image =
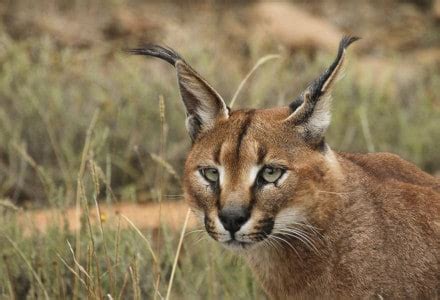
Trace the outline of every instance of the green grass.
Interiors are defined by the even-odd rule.
[[[19,205],[26,205],[30,200],[34,206],[63,208],[76,205],[94,210],[95,202],[171,200],[182,193],[179,180],[163,162],[168,164],[180,175],[190,143],[183,125],[185,113],[179,99],[174,70],[163,62],[127,56],[112,45],[82,49],[60,47],[48,36],[15,40],[0,34],[0,199],[7,199]],[[162,226],[158,237],[162,241],[159,252],[154,232],[143,232],[147,240],[151,242],[159,263],[154,262],[144,239],[135,231],[129,228],[118,230],[118,219],[107,222],[102,226],[89,226],[85,217],[79,236],[63,228],[52,227],[46,234],[37,233],[25,234],[17,227],[16,212],[0,205],[0,255],[0,299],[20,298],[41,299],[47,294],[49,298],[102,297],[145,299],[155,298],[155,284],[160,276],[158,291],[165,298],[180,234]],[[388,151],[397,153],[429,172],[440,171],[440,127],[438,123],[440,116],[440,75],[435,66],[422,67],[409,83],[392,74],[377,82],[377,74],[354,72],[362,67],[360,58],[352,53],[349,60],[346,77],[338,83],[334,93],[333,118],[327,141],[336,150],[364,152],[369,151]],[[196,244],[197,238],[186,238],[179,258],[172,293],[174,299],[256,299],[264,297],[243,262],[207,239]],[[301,53],[291,56],[281,52],[282,58],[266,63],[251,77],[238,97],[234,107],[268,107],[288,104],[334,57],[319,52],[316,61]],[[196,69],[229,101],[243,78],[262,55],[279,52],[270,46],[252,46],[249,57],[219,57],[214,48],[205,47],[182,44],[179,50]],[[84,271],[80,272],[74,261],[68,242]],[[405,65],[405,60],[396,56],[397,63]],[[165,102],[161,110],[160,97]],[[72,271],[81,273],[76,277]]]
[[[116,300],[120,294],[122,299],[140,299],[153,298],[155,293],[155,283],[160,275],[160,283],[156,299],[166,295],[173,262],[177,246],[177,235],[162,227],[161,245],[160,254],[156,256],[159,264],[155,263],[143,238],[129,228],[118,230],[117,220],[112,224],[103,224],[104,236],[97,227],[81,232],[80,246],[81,256],[78,262],[83,268],[83,273],[76,268],[68,243],[72,245],[76,255],[78,251],[75,247],[75,235],[61,228],[52,227],[43,235],[35,232],[31,235],[25,235],[16,228],[13,214],[6,214],[0,221],[2,232],[0,239],[2,247],[2,261],[0,269],[0,299],[23,299],[26,295],[30,299],[44,299],[45,292],[52,299],[71,299],[74,292],[75,278],[73,271],[80,273],[83,282],[78,282],[79,286],[76,295],[80,298],[111,295]],[[198,242],[200,236],[195,238],[190,234],[186,238],[178,263],[174,282],[171,292],[171,299],[177,299],[183,296],[188,299],[244,299],[250,297],[257,299],[262,297],[257,283],[253,281],[247,268],[240,259],[233,257],[212,242],[205,240]],[[154,240],[152,231],[144,233],[147,239]]]

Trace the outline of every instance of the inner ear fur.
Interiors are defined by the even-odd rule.
[[[346,51],[349,45],[358,40],[358,37],[348,36],[344,36],[340,42],[338,52],[336,57],[332,64],[317,78],[311,82],[308,86],[298,97],[294,99],[289,106],[291,113],[285,121],[288,125],[299,129],[303,136],[308,142],[316,144],[321,144],[323,140],[326,131],[330,123],[331,113],[330,109],[331,103],[331,90],[341,73],[345,59]]]
[[[171,49],[155,45],[148,45],[141,48],[129,49],[128,52],[137,55],[143,55],[156,57],[165,60],[176,68],[178,83],[182,100],[186,108],[187,116],[186,127],[193,142],[201,132],[211,128],[218,119],[224,119],[228,118],[229,112],[227,107],[222,98],[207,81],[200,76],[178,53]]]

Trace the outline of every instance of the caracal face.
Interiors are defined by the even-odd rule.
[[[190,205],[211,237],[229,248],[238,250],[247,249],[260,244],[264,245],[267,238],[283,232],[295,234],[295,229],[301,229],[301,225],[307,226],[307,199],[301,196],[308,183],[306,174],[317,172],[316,176],[323,175],[318,170],[326,165],[328,149],[324,144],[310,145],[305,142],[300,134],[285,121],[290,114],[288,107],[264,110],[243,110],[231,112],[228,119],[217,123],[212,129],[203,134],[193,146],[187,160],[185,170],[185,189]]]
[[[324,177],[335,177],[338,167],[332,151],[324,142],[324,134],[330,122],[330,91],[340,72],[344,61],[346,48],[358,38],[345,36],[341,41],[335,61],[294,100],[288,106],[271,109],[257,110],[231,110],[216,91],[173,50],[153,45],[142,48],[129,50],[131,53],[158,57],[175,66],[181,95],[187,111],[187,128],[193,143],[185,165],[184,186],[187,201],[194,212],[211,237],[230,249],[247,251],[272,242],[280,242],[281,235],[296,237],[307,244],[309,240],[305,229],[309,228],[308,219],[309,210],[313,205],[310,194],[316,192],[313,185],[318,181],[326,181]]]

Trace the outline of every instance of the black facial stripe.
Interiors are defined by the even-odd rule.
[[[263,161],[267,153],[267,150],[265,146],[261,145],[259,145],[258,147],[257,158],[258,156],[257,163],[258,165],[262,164]]]
[[[250,200],[249,205],[249,209],[251,212],[256,202],[255,191],[256,193],[255,185],[255,181],[251,186],[249,191],[250,193]]]
[[[274,221],[271,219],[269,220],[264,224],[262,228],[262,232],[266,235],[270,234],[272,230],[274,225]]]
[[[220,202],[221,196],[220,198],[221,193],[221,189],[218,185],[217,189],[214,190],[216,195],[216,206],[219,212],[221,209],[221,200]]]
[[[261,236],[266,237],[270,234],[272,230],[274,225],[274,221],[273,218],[268,217],[258,221],[257,225],[254,228],[254,230],[258,233],[254,233],[251,235],[257,235]]]
[[[251,110],[247,112],[247,116],[242,125],[239,132],[237,140],[236,153],[236,157],[237,161],[239,160],[240,152],[241,145],[244,138],[245,137],[253,116],[255,112],[255,110]]]
[[[248,234],[245,236],[255,241],[259,241],[264,240],[267,236],[268,235],[263,232],[263,233],[259,231],[257,232]]]
[[[209,219],[206,215],[204,219],[205,227],[209,230],[211,230],[215,228],[215,227],[212,220],[210,219]]]
[[[258,223],[259,225],[265,223],[273,221],[272,220],[272,218],[268,217],[263,219],[262,219],[258,221]]]
[[[207,207],[206,202],[203,198],[199,197],[198,193],[194,191],[190,184],[188,191],[189,194],[191,198],[195,200],[196,204],[204,210],[206,211]]]
[[[220,165],[220,156],[221,152],[222,144],[219,144],[216,148],[213,155],[214,162],[218,165]]]
[[[325,153],[327,149],[325,141],[325,140],[324,136],[315,146],[315,149],[320,152],[323,153]]]

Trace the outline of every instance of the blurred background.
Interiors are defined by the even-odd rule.
[[[338,1],[210,1],[38,0],[3,0],[0,4],[0,246],[0,299],[71,298],[149,299],[167,297],[194,299],[244,299],[265,297],[241,260],[229,255],[197,231],[186,235],[180,253],[176,251],[182,230],[198,230],[192,219],[183,229],[187,208],[182,202],[180,178],[190,142],[184,127],[185,112],[178,93],[174,69],[162,61],[126,55],[122,49],[155,42],[174,48],[229,102],[248,73],[259,62],[266,61],[248,78],[238,96],[233,108],[248,107],[260,108],[286,105],[329,65],[335,56],[339,40],[345,34],[360,35],[363,39],[350,48],[345,76],[334,89],[333,116],[327,140],[333,150],[358,152],[387,151],[396,153],[434,175],[440,175],[440,0]],[[171,276],[175,282],[169,289]]]

